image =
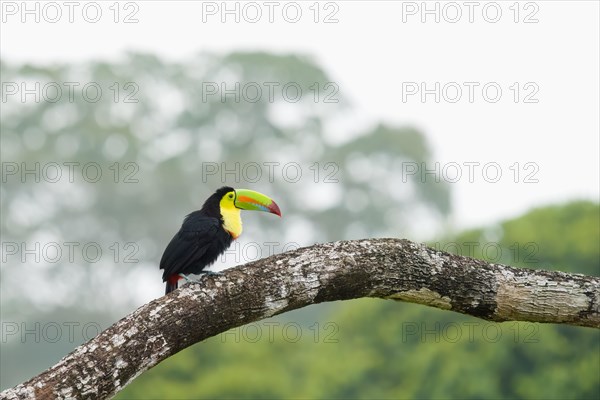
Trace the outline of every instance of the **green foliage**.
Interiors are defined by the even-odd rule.
[[[355,398],[359,399],[438,398],[442,399],[519,398],[542,399],[595,399],[600,395],[600,333],[595,329],[527,323],[490,323],[458,314],[417,305],[371,299],[363,299],[312,307],[283,315],[268,321],[280,323],[271,340],[266,326],[258,322],[263,337],[254,343],[256,329],[242,328],[201,343],[174,356],[140,377],[119,395],[117,399],[175,398],[180,399]],[[560,206],[545,207],[500,225],[503,233],[497,240],[506,248],[518,241],[537,241],[539,245],[538,259],[561,266],[569,266],[573,271],[591,273],[599,268],[598,204],[578,202]],[[468,232],[455,238],[454,242],[475,241],[491,233],[489,229]],[[296,322],[302,329],[301,340],[283,334],[283,326]],[[318,330],[310,319],[320,307],[327,310],[317,318]],[[328,322],[338,329],[325,332],[324,328]],[[572,259],[573,247],[578,249],[577,257]],[[560,241],[572,246],[557,246]]]
[[[600,249],[599,245],[600,231],[600,209],[597,204],[581,201],[562,205],[544,207],[529,212],[526,216],[505,222],[493,227],[468,231],[454,238],[435,245],[440,249],[444,249],[454,253],[506,264],[535,269],[539,268],[586,274],[596,276],[600,276]]]

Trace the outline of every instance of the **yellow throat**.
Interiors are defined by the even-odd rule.
[[[234,205],[233,202],[227,199],[227,195],[220,202],[220,211],[223,221],[223,228],[231,234],[234,239],[240,236],[242,232],[241,210]]]

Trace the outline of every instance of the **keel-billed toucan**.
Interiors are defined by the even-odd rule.
[[[164,269],[163,280],[166,284],[166,294],[178,288],[178,279],[187,278],[186,274],[198,274],[217,259],[242,232],[241,210],[251,210],[268,212],[282,216],[279,207],[272,199],[260,193],[251,190],[222,187],[208,198],[201,209],[190,214],[185,218],[181,227],[167,246],[160,262],[160,269]]]

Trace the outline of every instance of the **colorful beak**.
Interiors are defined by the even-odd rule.
[[[279,207],[272,199],[265,195],[255,191],[244,189],[235,189],[236,194],[236,198],[234,203],[236,207],[245,210],[263,211],[275,214],[281,217],[281,212]]]

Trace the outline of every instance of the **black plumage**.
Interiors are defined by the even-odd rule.
[[[231,245],[233,238],[223,227],[223,219],[220,212],[220,200],[227,193],[235,189],[229,187],[222,187],[207,199],[201,210],[193,212],[185,218],[180,229],[172,239],[165,250],[160,263],[160,269],[164,269],[163,280],[166,284],[166,294],[176,289],[178,285],[179,274],[198,274],[211,264]]]

